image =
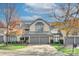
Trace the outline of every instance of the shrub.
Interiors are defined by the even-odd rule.
[[[24,40],[24,37],[21,37],[20,40]]]
[[[25,41],[29,40],[28,39],[28,37],[25,37]]]
[[[59,40],[60,44],[63,44],[63,40]]]
[[[59,42],[53,42],[53,44],[59,44]]]
[[[50,40],[51,45],[53,42],[53,40]]]

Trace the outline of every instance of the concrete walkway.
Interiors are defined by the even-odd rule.
[[[5,55],[14,56],[64,56],[64,54],[60,52],[58,52],[55,48],[50,45],[28,45],[27,48],[19,49],[15,51],[8,51],[0,50],[0,55],[4,55],[5,57]]]

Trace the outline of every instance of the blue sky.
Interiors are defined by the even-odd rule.
[[[56,13],[60,15],[63,14],[59,9],[56,8],[60,8],[58,7],[59,5],[52,3],[16,3],[18,4],[14,4],[16,9],[16,14],[18,14],[18,15],[21,20],[34,20],[38,18],[42,18],[47,21],[50,22],[58,21],[53,17],[48,16],[51,14],[53,14],[52,11],[53,13],[53,8],[56,9],[56,10],[55,9]],[[6,7],[6,5],[4,4],[0,4],[0,9],[3,10],[1,9]],[[0,20],[3,20],[4,18],[2,14],[2,12],[0,12]],[[60,6],[63,6],[65,4],[60,4]]]
[[[33,20],[40,17],[40,18],[43,18],[45,20],[48,21],[48,22],[55,21],[55,19],[49,17],[47,11],[45,12],[44,11],[40,11],[43,7],[41,6],[41,7],[39,11],[39,8],[37,8],[37,7],[40,7],[38,4],[35,4],[34,6],[31,6],[30,4],[17,4],[17,10],[18,10],[18,13],[21,19],[22,18],[23,20],[31,20],[31,18],[33,18],[32,20]],[[35,10],[35,8],[37,8],[37,10]],[[38,5],[37,7],[35,6]],[[34,10],[33,10],[34,9]]]
[[[49,17],[48,15],[50,12],[50,10],[52,6],[51,5],[53,4],[47,4],[49,5],[45,4],[44,5],[43,7],[41,4],[28,4],[19,3],[15,4],[16,8],[15,6],[17,12],[16,12],[21,19],[24,20],[34,20],[38,18],[42,18],[47,21],[50,22],[55,21],[55,19]],[[4,20],[4,17],[1,11],[0,13],[0,20]],[[0,4],[0,9],[3,10],[1,9],[6,7],[5,4]],[[46,10],[46,11],[45,12],[45,10]]]

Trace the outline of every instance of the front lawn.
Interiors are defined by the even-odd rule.
[[[26,47],[26,45],[18,44],[8,44],[7,46],[4,44],[0,44],[0,50],[14,50],[24,48]]]
[[[52,44],[53,46],[54,47],[59,51],[63,52],[65,55],[69,55],[73,54],[72,49],[73,48],[65,48],[60,44]],[[75,48],[74,51],[74,55],[79,55],[79,49],[77,48]]]

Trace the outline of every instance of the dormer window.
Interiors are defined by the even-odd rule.
[[[44,24],[41,22],[37,22],[35,25],[36,32],[43,32]]]

